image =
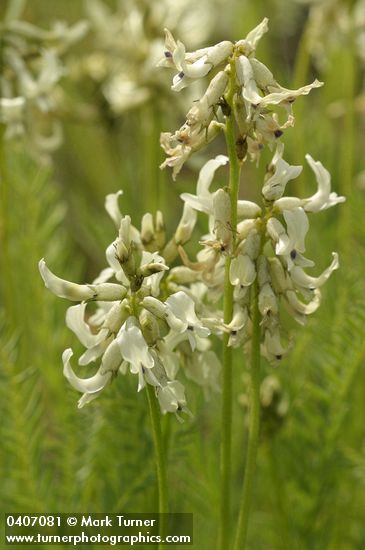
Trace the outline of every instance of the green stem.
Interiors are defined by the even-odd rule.
[[[160,419],[160,413],[154,388],[150,385],[146,383],[147,396],[148,400],[151,424],[154,444],[155,456],[157,475],[159,502],[159,506],[158,510],[161,515],[159,523],[159,534],[163,540],[165,533],[165,525],[166,517],[164,516],[168,511],[167,481],[166,470],[165,452]],[[165,546],[160,542],[157,549],[161,549]]]
[[[261,321],[258,305],[258,286],[256,281],[253,287],[252,304],[252,322],[253,324],[251,358],[251,392],[250,396],[251,402],[250,411],[249,434],[247,453],[242,494],[234,548],[234,550],[244,550],[246,543],[248,524],[248,519],[252,497],[259,437],[260,413],[260,319]]]
[[[221,473],[220,528],[218,543],[218,549],[225,550],[229,546],[230,528],[230,495],[231,461],[232,417],[232,350],[228,345],[229,335],[224,333],[223,342],[223,349],[222,366],[223,370],[222,387],[221,432]],[[237,204],[239,189],[241,165],[236,152],[236,141],[234,127],[233,108],[231,114],[227,117],[225,133],[230,170],[228,191],[230,195],[231,207],[232,249],[234,249],[236,237],[237,215]],[[230,323],[233,315],[233,288],[230,282],[230,275],[231,256],[228,255],[225,266],[225,275],[223,305],[224,313],[224,324]],[[227,103],[233,107],[234,85],[234,71],[232,71],[232,78],[230,91],[227,98]]]

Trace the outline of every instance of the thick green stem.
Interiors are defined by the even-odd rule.
[[[160,419],[160,412],[154,388],[150,385],[146,383],[147,396],[148,400],[151,423],[154,445],[158,487],[159,502],[159,506],[158,510],[160,515],[159,532],[162,539],[164,538],[166,525],[165,524],[166,517],[164,516],[168,511],[167,480],[166,469],[165,452]],[[157,547],[161,550],[164,546],[161,542]]]
[[[251,358],[251,368],[250,372],[251,376],[250,409],[249,435],[245,469],[243,487],[239,515],[234,546],[234,550],[244,550],[246,543],[248,524],[248,519],[252,497],[258,445],[259,437],[260,411],[260,325],[260,315],[258,307],[258,287],[257,283],[253,286],[252,305],[252,322],[253,324]]]
[[[221,426],[221,473],[220,528],[218,546],[219,550],[225,550],[229,547],[230,527],[230,496],[231,462],[232,416],[232,350],[228,345],[229,335],[225,334],[223,340],[223,355],[222,360],[223,366]],[[227,117],[225,133],[227,148],[230,164],[229,185],[228,189],[231,201],[231,212],[232,247],[234,251],[237,221],[237,203],[239,190],[241,163],[237,157],[233,113],[233,108],[231,114]],[[228,255],[225,266],[224,301],[224,323],[230,323],[233,312],[233,289],[229,277],[231,261],[231,256]],[[228,104],[232,107],[234,91],[234,78],[232,78],[230,94],[227,99]]]

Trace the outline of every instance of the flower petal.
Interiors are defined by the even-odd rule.
[[[85,310],[87,305],[86,303],[82,303],[77,305],[69,307],[66,313],[66,324],[68,328],[74,332],[80,341],[86,348],[90,348],[100,343],[107,336],[108,330],[105,329],[100,331],[99,334],[93,334],[90,329],[90,327],[85,321]]]
[[[309,198],[304,200],[304,209],[309,212],[316,212],[327,209],[346,200],[345,196],[338,196],[335,192],[331,193],[331,179],[330,174],[319,161],[315,161],[311,156],[307,154],[306,159],[309,165],[313,171],[317,180],[318,188],[317,192]]]
[[[296,286],[300,288],[304,288],[308,289],[313,290],[320,287],[327,281],[334,270],[338,269],[339,265],[338,253],[332,252],[333,259],[329,267],[323,271],[323,273],[318,277],[312,277],[306,274],[300,266],[294,266],[291,271],[290,274],[291,279]]]
[[[62,359],[64,366],[63,374],[74,388],[81,392],[91,394],[101,391],[106,385],[109,381],[111,377],[111,373],[101,374],[100,369],[94,376],[85,379],[77,377],[74,372],[70,364],[70,360],[73,355],[73,351],[69,348],[64,351],[62,355]]]
[[[119,206],[118,202],[118,198],[122,195],[124,191],[120,190],[115,193],[107,194],[105,200],[105,208],[107,212],[118,228],[120,224],[122,217]]]
[[[141,367],[148,368],[152,368],[154,365],[154,361],[146,342],[140,329],[137,325],[137,320],[133,317],[129,317],[122,327],[117,337],[118,342],[123,359],[131,364],[131,371],[135,374],[140,371]]]

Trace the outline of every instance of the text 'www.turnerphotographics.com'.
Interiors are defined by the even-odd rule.
[[[165,514],[159,514],[155,513],[147,514],[138,513],[134,514],[113,513],[77,514],[72,513],[36,514],[5,514],[5,545],[66,544],[75,546],[79,544],[122,545],[155,544],[161,542],[167,545],[193,545],[193,515],[185,513]]]

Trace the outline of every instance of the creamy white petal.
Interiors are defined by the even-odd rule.
[[[206,195],[209,193],[209,189],[214,177],[216,171],[219,167],[227,164],[229,160],[227,156],[223,155],[219,155],[212,159],[208,160],[205,164],[200,171],[198,180],[197,185],[197,196]]]
[[[279,307],[278,300],[272,289],[271,285],[269,283],[265,283],[260,289],[258,302],[259,310],[262,316],[265,316],[269,314],[274,314],[274,315],[278,314]]]
[[[86,393],[79,399],[78,404],[78,408],[80,409],[84,407],[84,406],[92,401],[98,397],[102,390],[101,391],[93,393],[92,394]]]
[[[256,49],[256,47],[259,41],[266,32],[268,32],[268,18],[265,17],[255,28],[248,33],[245,39],[245,41],[249,43],[252,47],[254,49]]]
[[[175,233],[175,241],[177,245],[182,245],[186,243],[190,238],[194,229],[197,219],[197,213],[189,203],[187,200],[184,205],[183,213]]]
[[[297,197],[282,197],[274,201],[274,207],[280,211],[281,212],[283,212],[283,210],[290,210],[294,208],[303,207],[305,201],[304,200]]]
[[[275,172],[264,184],[262,192],[265,199],[271,201],[279,199],[283,195],[286,186],[289,181],[299,176],[302,171],[302,166],[292,166],[279,156],[274,163],[275,168]]]
[[[101,373],[104,374],[108,372],[116,372],[119,368],[123,362],[123,358],[121,352],[119,342],[117,339],[113,339],[109,345],[106,349],[103,355],[100,370]]]
[[[290,253],[291,247],[290,239],[289,238],[284,227],[279,220],[273,217],[268,220],[266,227],[267,231],[269,235],[273,240],[276,244],[275,250],[276,254],[280,255]]]
[[[93,298],[95,293],[90,286],[77,284],[64,280],[58,277],[51,272],[46,265],[46,264],[43,258],[39,263],[39,270],[46,287],[56,295],[60,297],[75,301],[89,300]]]
[[[301,314],[305,315],[309,315],[313,313],[317,310],[320,305],[321,299],[321,294],[319,289],[315,289],[314,299],[308,303],[301,302],[298,298],[296,293],[292,290],[286,291],[285,296],[289,303],[295,311]]]
[[[280,332],[278,328],[273,329],[275,330],[265,330],[264,342],[261,349],[263,355],[270,361],[281,360],[284,355],[288,352],[288,348],[284,348],[281,343]]]
[[[111,377],[111,373],[101,374],[100,370],[93,376],[89,378],[80,378],[76,376],[71,366],[70,361],[73,354],[72,349],[66,349],[62,355],[62,360],[64,365],[64,369],[63,371],[64,375],[73,387],[77,390],[84,393],[92,394],[96,392],[100,392],[106,385],[109,381]]]
[[[107,194],[105,200],[105,208],[107,212],[118,228],[120,224],[122,217],[119,206],[118,200],[121,195],[123,195],[123,191],[119,189],[119,191],[115,193]]]
[[[242,55],[237,58],[235,62],[236,66],[236,73],[238,82],[242,87],[242,95],[245,100],[250,104],[254,105],[259,104],[262,99],[258,91],[252,68],[249,59],[244,55]]]
[[[287,233],[289,237],[292,248],[300,252],[305,252],[305,238],[307,233],[309,229],[309,223],[308,218],[303,208],[299,207],[291,210],[284,210],[283,214],[287,227]]]
[[[248,218],[254,218],[261,215],[262,210],[261,210],[260,206],[255,203],[251,201],[243,200],[238,200],[237,203],[237,214],[240,219],[241,217]]]
[[[323,86],[323,83],[316,79],[314,82],[308,85],[301,87],[296,90],[291,90],[280,87],[280,91],[275,91],[265,96],[260,103],[260,106],[263,107],[269,105],[274,105],[279,104],[285,102],[291,102],[300,96],[304,95],[308,95],[312,89],[317,88]]]
[[[108,341],[106,340],[86,350],[80,357],[78,361],[78,365],[84,366],[92,362],[96,361],[104,352],[106,348],[106,345],[108,345]]]
[[[86,303],[82,303],[68,308],[66,314],[66,324],[68,328],[74,332],[80,341],[86,348],[90,348],[98,344],[107,337],[108,329],[101,330],[98,334],[93,334],[90,329],[90,326],[85,321],[85,312],[87,304]]]
[[[127,291],[122,285],[109,283],[81,285],[64,280],[58,277],[51,272],[46,265],[43,258],[39,263],[39,269],[45,284],[45,286],[58,296],[64,298],[74,301],[95,300],[108,301],[121,300],[125,295]]]
[[[183,291],[178,291],[178,292],[170,296],[165,303],[168,309],[166,320],[172,329],[178,332],[185,331],[195,331],[198,336],[203,337],[209,336],[210,332],[206,327],[203,327],[195,312],[195,305],[193,300]]]
[[[179,381],[175,380],[174,381],[170,381],[164,386],[160,388],[157,388],[156,393],[160,406],[162,413],[171,412],[176,412],[183,409],[186,405],[185,390],[183,385]]]
[[[331,178],[330,174],[319,161],[315,161],[311,156],[307,154],[306,159],[314,173],[318,184],[318,189],[316,193],[307,199],[304,199],[304,209],[309,212],[316,212],[327,209],[339,203],[345,202],[346,198],[342,196],[338,196],[335,192],[331,192]]]
[[[129,317],[121,329],[117,337],[123,359],[131,364],[131,372],[136,373],[140,372],[140,368],[152,368],[154,364],[154,361],[141,331],[137,324],[137,320],[133,317]]]
[[[338,269],[339,265],[338,253],[332,252],[333,259],[329,267],[318,277],[313,277],[306,274],[302,268],[298,266],[294,266],[291,271],[290,274],[291,279],[296,286],[313,290],[323,285],[328,279],[334,270]]]
[[[254,263],[248,255],[240,255],[232,260],[230,268],[230,281],[232,285],[249,286],[252,284],[256,277],[256,269]]]

